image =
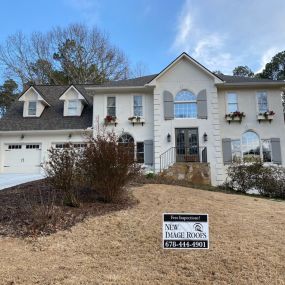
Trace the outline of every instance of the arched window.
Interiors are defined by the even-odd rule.
[[[130,134],[126,133],[125,133],[121,135],[118,140],[118,144],[126,148],[127,148],[128,151],[131,159],[133,160],[135,158],[135,154],[134,139]]]
[[[119,144],[123,144],[127,145],[134,144],[134,138],[129,134],[126,133],[122,134],[119,138],[118,142]]]
[[[244,161],[249,161],[253,159],[251,158],[260,158],[260,141],[259,137],[255,132],[251,131],[246,131],[242,136],[241,144],[242,148],[242,152]]]
[[[189,91],[187,90],[183,90],[176,94],[174,105],[174,110],[175,118],[197,118],[197,99],[195,95]]]

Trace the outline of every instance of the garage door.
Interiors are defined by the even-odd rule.
[[[4,173],[39,173],[41,168],[40,166],[41,160],[41,144],[5,144],[4,161]]]

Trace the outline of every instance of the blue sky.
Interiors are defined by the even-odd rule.
[[[142,62],[146,67],[147,73],[157,73],[184,50],[193,57],[211,70],[219,70],[230,75],[235,65],[247,65],[255,71],[261,70],[265,63],[269,61],[274,54],[285,49],[285,27],[284,22],[285,0],[241,0],[237,1],[221,0],[135,0],[38,0],[10,1],[1,1],[0,34],[0,44],[10,34],[20,31],[28,34],[34,31],[47,31],[54,26],[62,26],[76,22],[96,25],[101,29],[109,34],[110,40],[127,54],[132,64]]]

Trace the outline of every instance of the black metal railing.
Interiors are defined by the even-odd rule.
[[[161,171],[168,168],[168,167],[172,165],[176,162],[194,162],[207,163],[207,147],[203,146],[204,147],[198,147],[192,146],[194,147],[172,147],[160,155],[160,171]]]

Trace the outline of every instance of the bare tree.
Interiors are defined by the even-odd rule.
[[[141,61],[140,61],[136,63],[132,68],[130,72],[130,76],[129,77],[133,78],[140,77],[144,76],[148,74],[148,67]]]
[[[27,37],[23,33],[19,32],[7,38],[6,42],[0,47],[0,62],[9,76],[22,84],[28,82],[32,82],[45,84],[90,83],[99,84],[106,81],[111,80],[125,79],[129,73],[129,64],[127,58],[121,50],[111,44],[107,36],[95,27],[91,29],[84,25],[80,24],[72,24],[64,28],[57,27],[46,33],[34,33]]]

